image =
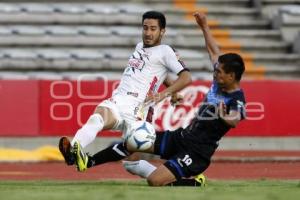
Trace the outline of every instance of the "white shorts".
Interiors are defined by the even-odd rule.
[[[113,128],[111,129],[114,130],[118,130],[122,132],[122,137],[125,138],[128,134],[130,130],[131,124],[138,120],[145,120],[140,118],[139,117],[139,113],[143,113],[144,117],[147,113],[144,111],[147,109],[143,108],[143,111],[139,110],[141,109],[141,103],[134,101],[133,101],[132,97],[122,96],[114,96],[114,97],[103,101],[97,106],[106,107],[110,109],[117,120],[117,122]]]

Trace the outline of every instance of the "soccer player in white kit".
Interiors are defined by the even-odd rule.
[[[78,130],[71,142],[66,137],[62,137],[59,142],[59,148],[65,160],[68,165],[76,164],[78,168],[76,156],[80,156],[80,149],[84,148],[89,144],[94,141],[98,133],[103,130],[119,130],[123,132],[123,138],[131,124],[138,120],[147,120],[150,116],[150,112],[151,106],[169,96],[172,96],[175,102],[177,97],[175,93],[181,90],[191,82],[191,76],[189,71],[179,59],[174,50],[169,45],[161,44],[161,40],[165,32],[166,21],[165,17],[162,13],[153,11],[144,12],[142,21],[143,29],[142,35],[143,41],[137,44],[135,50],[131,56],[121,78],[120,84],[113,92],[111,98],[107,99],[100,103],[84,125]],[[169,71],[178,75],[177,79],[174,82],[166,78]],[[121,154],[125,151],[118,150],[124,146],[117,144],[112,146],[111,150]],[[163,82],[168,87],[158,94],[158,89]],[[84,159],[78,159],[85,161]]]

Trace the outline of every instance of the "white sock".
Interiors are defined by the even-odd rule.
[[[78,141],[82,147],[83,148],[84,148],[93,141],[94,141],[97,135],[97,133],[103,129],[104,123],[103,119],[101,115],[97,113],[96,113],[92,115],[91,115],[85,125],[84,125],[78,130],[73,139],[71,143],[72,147],[74,145],[75,141]]]
[[[137,161],[123,161],[123,167],[129,172],[134,175],[138,175],[143,178],[147,178],[152,172],[156,170],[157,167],[148,162],[149,161],[144,160],[141,160]]]

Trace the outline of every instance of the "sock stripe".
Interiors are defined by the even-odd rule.
[[[120,142],[119,144],[115,144],[113,147],[113,150],[120,155],[124,157],[128,156],[127,155],[126,153],[118,148],[118,145],[121,144]]]
[[[117,146],[119,145],[117,144],[116,143],[113,147],[113,150],[119,154],[120,155],[125,157],[127,155],[125,153],[120,150],[119,150]]]

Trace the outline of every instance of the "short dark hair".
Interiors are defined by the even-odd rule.
[[[166,25],[166,19],[163,13],[156,11],[148,11],[144,13],[143,16],[142,23],[143,23],[145,19],[157,19],[159,21],[159,25],[161,29],[165,29]]]
[[[243,72],[244,74],[245,68],[244,62],[241,56],[235,53],[227,53],[220,56],[219,55],[218,62],[223,64],[223,68],[225,72],[225,73],[229,73],[233,72],[235,75],[235,80],[240,82]]]

